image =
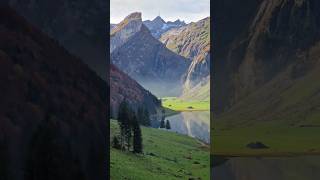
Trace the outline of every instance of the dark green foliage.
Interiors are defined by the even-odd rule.
[[[118,122],[120,130],[120,144],[117,137],[113,137],[112,147],[118,149],[130,151],[131,146],[132,136],[133,134],[133,152],[136,153],[142,153],[142,135],[139,123],[140,123],[137,118],[137,116],[133,110],[129,107],[126,101],[125,99],[120,105],[119,107]],[[141,118],[145,118],[146,120],[145,116],[148,115],[148,111],[146,114],[145,111],[141,108],[138,109],[138,114]]]
[[[130,123],[130,110],[126,100],[123,100],[120,105],[119,107],[118,120],[119,125],[120,129],[120,139],[121,149],[124,150],[125,150],[127,147],[129,151],[130,145],[131,132]]]
[[[114,135],[112,142],[112,147],[116,149],[121,149],[121,146],[119,141],[117,137],[115,136]]]
[[[167,129],[171,129],[171,126],[169,120],[166,120],[165,128]]]
[[[141,107],[139,107],[137,111],[137,114],[138,122],[143,125],[143,120],[144,122],[143,117],[143,108]]]
[[[132,123],[133,137],[133,152],[136,153],[141,153],[143,152],[142,137],[141,129],[139,124],[137,120],[135,115],[134,114],[132,121],[133,119]]]
[[[139,107],[137,111],[138,122],[142,125],[145,126],[151,126],[150,114],[149,113],[148,109],[146,108]]]
[[[85,179],[84,174],[81,170],[80,162],[74,159],[71,154],[70,143],[61,137],[61,134],[59,122],[54,116],[50,116],[49,119],[45,120],[40,125],[34,135],[32,139],[31,145],[29,151],[28,159],[26,167],[27,167],[25,178],[27,180],[38,180],[42,179],[51,180],[65,180],[74,179],[83,180]]]
[[[160,124],[160,128],[165,128],[165,121],[164,116],[161,120]]]
[[[149,112],[147,108],[145,108],[144,110],[144,114],[143,118],[144,116],[144,121],[143,125],[147,126],[151,126],[151,124]]]

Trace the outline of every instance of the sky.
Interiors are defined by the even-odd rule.
[[[128,15],[133,12],[142,12],[142,20],[153,20],[156,16],[160,15],[165,21],[174,21],[178,19],[183,20],[187,23],[195,22],[204,18],[210,16],[210,0],[111,0],[110,5],[110,21],[114,24],[118,23],[122,20]]]

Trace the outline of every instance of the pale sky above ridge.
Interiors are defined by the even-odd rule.
[[[122,20],[128,15],[133,12],[142,12],[142,20],[153,20],[156,16],[160,15],[165,21],[174,21],[178,19],[185,21],[186,23],[195,22],[204,18],[210,16],[210,0],[111,0],[110,5],[110,21],[115,24],[118,23]]]

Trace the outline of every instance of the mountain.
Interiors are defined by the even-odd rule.
[[[50,38],[32,25],[10,8],[6,6],[0,6],[0,85],[0,152],[0,160],[6,159],[0,163],[2,172],[1,177],[14,180],[29,179],[59,179],[63,180],[70,179],[105,179],[107,172],[105,167],[107,155],[106,155],[108,131],[108,125],[106,121],[107,111],[106,97],[107,87],[105,81],[99,77],[85,64],[78,58],[72,55],[54,40]]]
[[[112,30],[116,25],[117,24],[110,24],[110,33]]]
[[[146,90],[134,80],[124,73],[119,70],[118,68],[111,64],[110,69],[110,79],[111,83],[110,92],[110,102],[112,109],[113,116],[115,116],[119,106],[121,102],[122,102],[125,98],[128,103],[133,109],[137,110],[138,107],[143,107],[147,108],[150,114],[154,114],[158,112],[157,111],[161,106],[161,102],[153,95],[148,91]]]
[[[167,22],[163,20],[160,16],[157,16],[156,18],[151,21],[149,20],[143,21],[143,23],[150,31],[153,36],[157,39],[159,39],[163,33],[167,32],[168,31],[173,28],[176,28],[181,27],[186,25],[187,24],[183,21],[177,20],[173,22],[169,21]]]
[[[101,77],[106,80],[107,66],[105,51],[107,45],[104,37],[106,37],[106,25],[108,17],[108,6],[106,1],[94,0],[90,1],[82,0],[58,0],[54,1],[48,0],[35,1],[17,0],[4,0],[9,2],[11,7],[15,9],[19,14],[24,16],[29,22],[54,39],[58,40],[59,43],[70,52],[76,56],[81,58],[85,63]]]
[[[195,100],[206,101],[210,101],[210,76],[207,76],[207,78],[202,80],[202,81],[185,93],[183,94],[182,95],[180,98],[186,100],[186,101]]]
[[[118,24],[113,27],[110,33],[110,52],[112,52],[118,47],[122,46],[125,42],[129,40],[129,38],[133,36],[135,33],[139,32],[143,23],[142,22],[141,13],[137,12],[136,12],[129,15],[122,21]]]
[[[167,95],[176,96],[180,94],[182,90],[181,89],[182,78],[190,64],[189,60],[172,52],[168,49],[159,41],[153,37],[148,29],[145,25],[137,23],[135,18],[134,24],[139,24],[140,30],[129,37],[123,45],[116,48],[111,55],[111,62],[124,72],[134,79],[145,88],[149,90],[157,96],[162,96]],[[129,21],[123,25],[120,23],[118,30],[110,37],[112,39],[120,34],[130,26],[133,22]],[[139,14],[139,21],[142,23],[140,20],[141,14]],[[134,30],[138,30],[135,27]]]
[[[191,23],[185,26],[179,28],[175,28],[168,31],[161,36],[160,41],[168,48],[172,51],[191,60],[192,62],[189,68],[185,77],[184,88],[184,95],[188,94],[188,93],[198,89],[200,85],[201,86],[209,83],[210,77],[210,16],[195,23]],[[207,95],[209,98],[209,91],[205,91],[208,93]],[[196,88],[193,90],[191,89]]]
[[[216,51],[215,66],[215,76],[213,81],[216,82],[214,92],[215,101],[214,99],[215,112],[217,119],[242,120],[249,122],[270,121],[274,120],[295,126],[307,123],[310,124],[318,123],[320,100],[319,94],[320,84],[318,80],[320,67],[319,63],[320,55],[320,11],[319,13],[320,3],[315,0],[309,0],[293,1],[279,0],[269,1],[265,0],[256,2],[250,1],[243,2],[240,6],[244,6],[249,5],[247,11],[243,11],[231,10],[231,6],[220,9],[216,11],[232,11],[233,14],[221,17],[217,16],[216,43],[220,45]],[[229,35],[225,35],[219,34],[226,26],[224,22],[230,20],[231,31]],[[233,21],[238,23],[232,24]]]

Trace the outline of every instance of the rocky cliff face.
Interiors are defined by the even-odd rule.
[[[152,36],[150,32],[145,25],[142,25],[139,31],[129,38],[124,44],[113,51],[111,55],[111,62],[124,72],[134,79],[144,87],[159,96],[166,94],[167,95],[179,95],[181,92],[181,88],[182,78],[186,71],[190,63],[187,59],[172,52],[168,49],[160,42]],[[126,29],[126,26],[122,27]]]
[[[210,76],[210,19],[209,17],[195,23],[191,23],[185,26],[178,28],[173,29],[165,33],[161,36],[160,41],[166,45],[166,47],[180,55],[185,57],[191,60],[192,62],[184,78],[184,94],[187,94],[193,88],[202,84],[207,84],[203,81],[208,81]]]
[[[73,54],[81,58],[93,70],[104,79],[106,79],[107,68],[106,55],[105,51],[107,46],[106,37],[106,25],[108,16],[107,5],[107,1],[94,0],[90,1],[82,0],[58,0],[54,1],[48,0],[35,1],[27,0],[7,0],[11,7],[15,9],[19,14],[24,16],[31,23],[56,40],[64,47]]]
[[[320,14],[318,10],[320,3],[314,0],[302,0],[298,1],[276,0],[269,1],[265,0],[252,5],[253,9],[242,13],[247,14],[246,19],[242,19],[245,25],[232,35],[233,39],[229,40],[223,38],[218,39],[219,32],[216,36],[218,40],[216,43],[221,43],[224,48],[216,51],[217,54],[215,68],[216,77],[213,82],[220,82],[214,90],[216,113],[220,114],[225,111],[236,113],[236,111],[244,113],[244,108],[256,104],[256,111],[247,114],[249,119],[276,119],[280,117],[293,118],[288,116],[289,112],[300,112],[300,116],[307,111],[316,112],[312,110],[318,106],[317,95],[318,83],[312,83],[312,79],[316,77],[316,69],[318,69],[320,32],[318,30],[320,27]],[[306,103],[308,99],[313,97],[314,104],[303,108],[300,106]],[[293,92],[300,97],[292,97],[290,101],[288,98]],[[263,102],[262,105],[257,106],[258,101]],[[294,114],[298,116],[299,113]]]
[[[167,22],[163,20],[160,16],[157,16],[156,18],[151,21],[149,20],[147,20],[143,22],[145,26],[149,29],[152,35],[157,39],[159,39],[161,36],[163,34],[171,29],[181,27],[186,25],[185,22],[178,20],[177,20],[173,22],[169,21]]]
[[[110,72],[110,80],[111,84],[110,91],[110,102],[113,115],[115,117],[120,104],[125,98],[128,103],[133,109],[137,110],[138,107],[142,107],[147,108],[150,114],[154,114],[158,112],[157,111],[161,106],[161,102],[153,95],[148,91],[146,90],[134,80],[114,66],[115,65],[111,65]]]
[[[137,12],[129,15],[122,21],[118,24],[113,27],[110,34],[110,52],[113,52],[116,48],[121,46],[127,41],[135,34],[140,31],[141,27],[143,23],[142,22],[141,13]]]
[[[31,25],[10,8],[1,6],[0,11],[0,93],[0,138],[2,154],[6,161],[2,163],[7,179],[17,180],[28,179],[105,179],[107,173],[106,166],[106,156],[108,129],[106,121],[107,106],[106,101],[107,84],[79,59],[70,54],[55,41]]]

